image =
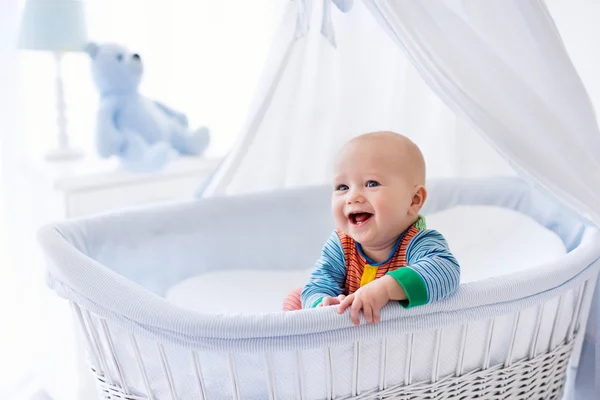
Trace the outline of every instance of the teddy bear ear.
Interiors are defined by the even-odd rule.
[[[96,56],[99,50],[99,46],[96,43],[90,42],[84,46],[84,52],[88,54],[91,57],[89,58],[95,59]]]

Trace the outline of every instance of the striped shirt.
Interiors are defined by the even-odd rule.
[[[324,296],[336,297],[341,294],[350,294],[372,281],[388,274],[395,278],[405,291],[408,299],[399,302],[406,308],[437,301],[451,295],[459,287],[460,271],[458,263],[450,251],[446,241],[438,231],[425,229],[424,219],[420,217],[418,221],[401,234],[387,259],[379,263],[373,261],[364,254],[360,245],[349,236],[338,230],[333,232],[325,244],[308,283],[302,291],[301,297],[303,309],[317,306]]]

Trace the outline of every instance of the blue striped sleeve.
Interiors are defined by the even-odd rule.
[[[325,296],[336,297],[344,292],[345,281],[346,277],[346,268],[342,245],[336,232],[334,230],[321,250],[321,255],[317,262],[315,267],[307,284],[303,289],[301,294],[302,308],[311,308]]]
[[[438,232],[434,230],[425,230],[418,233],[411,241],[407,249],[407,266],[419,274],[426,286],[428,298],[427,303],[435,302],[447,297],[456,291],[460,282],[460,268],[458,262],[452,254],[444,237]]]

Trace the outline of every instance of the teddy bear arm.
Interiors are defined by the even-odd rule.
[[[154,101],[154,103],[158,109],[159,109],[166,114],[172,118],[173,118],[178,121],[179,124],[183,127],[188,127],[188,120],[186,115],[182,113],[176,111],[161,103],[157,101]]]

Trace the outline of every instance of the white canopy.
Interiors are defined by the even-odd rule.
[[[322,4],[307,0],[296,0],[289,5],[277,36],[246,125],[236,145],[205,189],[205,196],[217,193],[237,193],[327,182],[333,153],[350,137],[369,131],[391,129],[411,137],[425,151],[429,176],[453,176],[503,174],[511,170],[490,149],[490,145],[531,182],[542,186],[596,224],[600,226],[600,135],[593,107],[544,2],[516,0],[452,0],[418,1],[365,0],[352,6],[351,2],[336,1],[339,10],[326,0]],[[588,337],[596,343],[593,323],[588,323]],[[473,131],[477,131],[490,144],[485,146]],[[600,369],[600,349],[598,345],[595,358]],[[593,371],[580,371],[580,380],[585,372],[593,379]]]

